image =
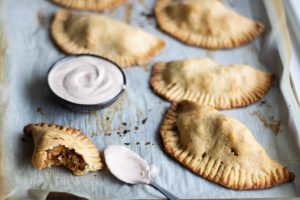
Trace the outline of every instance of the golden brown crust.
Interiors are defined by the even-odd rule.
[[[152,59],[156,55],[166,46],[164,41],[141,30],[141,29],[132,27],[118,21],[99,15],[75,14],[64,10],[60,10],[55,15],[51,27],[51,33],[54,40],[58,47],[67,53],[74,54],[93,54],[105,57],[115,62],[122,67],[127,67],[138,64],[140,65],[145,63]],[[69,36],[65,28],[65,23],[71,23],[68,18],[75,18],[71,20],[79,21],[68,26],[68,29],[75,29],[70,31],[73,35]],[[78,34],[78,41],[74,40],[76,34]]]
[[[49,128],[61,131],[63,131],[69,134],[73,134],[77,136],[81,136],[85,138],[86,141],[94,145],[89,139],[89,138],[84,135],[81,131],[64,125],[51,124],[45,123],[37,123],[33,124],[33,123],[25,126],[23,132],[29,135],[32,135],[34,130],[34,127]]]
[[[232,48],[237,47],[250,42],[263,33],[266,27],[260,22],[250,20],[226,8],[217,0],[204,0],[200,1],[194,0],[188,0],[184,1],[178,0],[157,0],[155,8],[155,14],[160,28],[172,36],[187,44],[211,49]]]
[[[218,113],[217,111],[208,107],[188,101],[183,101],[178,103],[174,103],[170,109],[166,112],[160,128],[160,134],[162,138],[165,151],[179,162],[197,175],[228,188],[240,190],[261,189],[269,188],[287,182],[293,181],[295,177],[293,173],[288,171],[289,170],[267,156],[262,146],[257,143],[252,135],[245,126],[236,120]],[[194,114],[191,115],[199,120],[199,114],[204,116],[207,112],[207,120],[214,121],[211,127],[190,129],[190,133],[179,133],[178,120],[181,113],[185,114],[190,112]],[[200,145],[196,148],[190,147],[193,145]],[[233,125],[228,127],[228,123],[234,123]],[[196,123],[206,123],[205,120]],[[218,128],[218,132],[212,131]],[[210,143],[206,143],[202,141],[210,141]],[[184,140],[190,141],[186,144]],[[198,110],[204,109],[203,112]],[[211,131],[206,130],[211,128]],[[190,127],[183,127],[189,129]]]
[[[155,92],[164,98],[170,101],[190,100],[219,109],[228,109],[247,106],[260,100],[268,91],[272,85],[273,75],[250,67],[245,65],[230,65],[226,67],[218,64],[207,58],[203,58],[201,59],[189,59],[167,63],[163,62],[159,62],[155,64],[152,70],[152,75],[150,81],[151,86]],[[204,71],[198,71],[199,67]],[[229,84],[231,80],[232,84]]]
[[[73,171],[73,174],[79,176],[84,175],[90,171],[96,171],[102,169],[104,165],[100,158],[100,154],[95,145],[91,140],[80,131],[76,129],[65,126],[58,125],[54,124],[42,123],[36,124],[29,124],[23,128],[26,134],[32,135],[35,145],[34,154],[33,152],[32,161],[33,165],[38,169],[42,169],[46,167],[50,167],[53,163],[47,161],[47,152],[48,152],[56,147],[62,146],[70,151],[73,149],[78,156],[82,157],[86,164],[87,164],[84,170],[77,170]]]
[[[110,10],[124,3],[127,0],[74,0],[50,0],[54,3],[58,5],[63,6],[67,8],[73,9],[84,10],[99,11],[101,12],[106,10]]]

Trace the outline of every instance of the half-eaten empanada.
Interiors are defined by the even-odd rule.
[[[75,9],[83,10],[102,11],[112,9],[118,6],[124,2],[126,0],[50,0],[53,2],[57,4],[68,8]]]
[[[126,24],[104,16],[103,15],[89,14],[76,14],[62,10],[56,13],[51,27],[52,35],[58,46],[67,53],[76,54],[95,54],[109,59],[124,67],[139,64],[143,64],[160,52],[165,45],[164,41],[138,28],[132,27]]]
[[[69,127],[52,124],[40,123],[42,124],[30,124],[24,127],[24,132],[33,136],[35,146],[32,158],[32,162],[35,168],[42,169],[47,167],[51,167],[51,165],[62,165],[72,171],[74,175],[78,176],[87,174],[90,171],[95,171],[99,170],[103,168],[103,164],[100,157],[100,154],[93,142],[80,131]]]
[[[284,167],[269,157],[262,146],[257,142],[250,131],[242,123],[219,112],[209,107],[185,100],[180,102],[167,111],[160,129],[161,134],[165,151],[193,172],[198,175],[228,188],[244,190],[247,189],[260,189],[269,188],[279,184],[294,180],[294,174]]]
[[[185,99],[190,100],[219,109],[227,109],[246,106],[255,102],[265,95],[271,86],[272,80],[272,75],[268,73],[258,70],[246,65],[230,65],[226,67],[216,63],[208,58],[204,58],[200,59],[189,59],[165,63],[166,62],[157,62],[153,68],[152,77],[150,82],[155,92],[171,101],[177,101]]]
[[[224,48],[231,48],[240,46],[253,40],[263,32],[265,28],[263,24],[259,22],[251,20],[238,14],[222,5],[222,3],[217,0],[157,0],[155,11],[159,26],[165,31],[179,40],[185,43],[206,48],[211,48],[215,49]]]

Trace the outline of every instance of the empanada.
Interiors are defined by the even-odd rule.
[[[219,109],[227,109],[246,106],[255,102],[265,95],[271,86],[272,80],[272,75],[268,73],[252,68],[246,65],[230,65],[226,67],[216,63],[208,58],[203,58],[199,59],[189,59],[165,63],[166,62],[157,62],[153,68],[151,80],[151,84],[155,92],[171,101],[177,101],[185,99],[190,100]]]
[[[35,146],[32,158],[32,162],[35,168],[42,169],[47,167],[51,167],[51,165],[62,165],[71,170],[74,173],[72,174],[77,176],[84,175],[90,171],[95,171],[99,170],[103,168],[103,164],[100,157],[100,154],[96,147],[83,133],[78,130],[64,126],[52,124],[40,123],[42,124],[30,124],[24,127],[24,132],[33,136]]]
[[[269,157],[262,146],[257,142],[250,131],[242,123],[215,110],[207,106],[184,100],[173,106],[166,113],[160,131],[165,151],[197,175],[224,186],[228,188],[241,190],[270,188],[276,185],[294,180],[294,174],[284,167]]]
[[[238,14],[222,5],[222,3],[217,0],[157,0],[155,12],[159,26],[165,31],[179,40],[185,43],[206,48],[218,49],[221,48],[231,48],[240,46],[253,40],[262,33],[264,32],[265,28],[263,24],[249,19]]]
[[[68,8],[75,9],[84,10],[101,11],[108,10],[116,7],[123,3],[126,0],[50,0],[53,2],[57,4]]]
[[[164,41],[138,28],[132,27],[126,24],[104,16],[103,15],[89,14],[77,14],[61,10],[56,13],[51,28],[52,36],[59,47],[66,52],[72,54],[93,54],[105,57],[115,62],[121,66],[129,66],[137,64],[144,64],[161,51],[165,45]]]

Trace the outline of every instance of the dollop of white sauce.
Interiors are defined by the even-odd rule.
[[[92,56],[78,56],[59,62],[53,67],[48,76],[48,82],[51,89],[55,94],[64,99],[70,102],[78,104],[88,105],[92,105],[106,102],[112,99],[118,95],[125,87],[124,82],[124,78],[122,72],[113,64],[103,59]]]
[[[121,145],[111,145],[106,148],[104,152],[105,160],[107,166],[111,172],[115,176],[122,181],[131,184],[136,184],[141,183],[150,184],[151,180],[156,176],[158,172],[158,168],[153,165],[150,168],[147,163],[143,158],[133,151]],[[153,174],[151,169],[153,169]]]

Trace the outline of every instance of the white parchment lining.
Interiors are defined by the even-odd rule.
[[[82,177],[73,177],[69,171],[56,167],[39,171],[35,170],[30,161],[33,148],[33,143],[30,137],[25,136],[22,132],[24,125],[34,122],[45,122],[69,125],[82,130],[91,139],[101,151],[109,144],[118,144],[131,143],[128,147],[140,154],[150,163],[157,165],[160,169],[160,174],[155,181],[182,198],[232,198],[289,197],[300,196],[299,124],[299,108],[296,103],[291,90],[288,67],[293,64],[288,48],[286,37],[281,32],[283,28],[279,22],[278,13],[272,3],[280,1],[274,0],[231,0],[223,1],[227,6],[248,17],[262,21],[267,24],[268,32],[258,40],[240,48],[228,50],[211,51],[185,45],[165,34],[157,28],[155,20],[151,15],[155,0],[128,0],[127,4],[105,14],[114,18],[126,21],[164,39],[167,43],[165,50],[148,64],[142,67],[135,67],[124,70],[128,81],[128,89],[125,95],[115,104],[109,108],[87,114],[76,113],[65,109],[51,99],[46,83],[46,75],[49,68],[55,61],[65,55],[56,48],[50,37],[48,30],[52,14],[59,8],[48,1],[38,0],[3,0],[1,10],[6,46],[5,50],[6,58],[1,70],[5,73],[6,83],[0,82],[3,92],[2,99],[7,100],[1,109],[5,108],[5,112],[1,113],[3,125],[0,135],[3,145],[0,150],[6,155],[0,159],[4,166],[5,182],[8,189],[5,194],[14,199],[30,198],[27,190],[38,189],[40,194],[45,195],[42,190],[46,190],[71,192],[92,199],[121,199],[162,198],[161,194],[155,191],[150,187],[141,185],[131,186],[123,184],[111,176],[107,170],[88,174]],[[221,64],[244,63],[259,69],[274,73],[278,77],[270,91],[261,101],[246,108],[235,109],[223,112],[243,122],[253,133],[258,142],[262,144],[270,156],[286,166],[297,176],[294,182],[266,190],[252,191],[241,191],[229,190],[198,177],[183,167],[163,152],[158,130],[163,114],[170,104],[151,92],[148,81],[153,63],[157,61],[166,61],[182,59],[189,57],[210,57]],[[266,123],[280,122],[280,130],[276,136],[257,115],[264,117]],[[124,135],[123,130],[131,130]],[[112,133],[108,137],[103,133]],[[150,141],[150,145],[144,144]]]

